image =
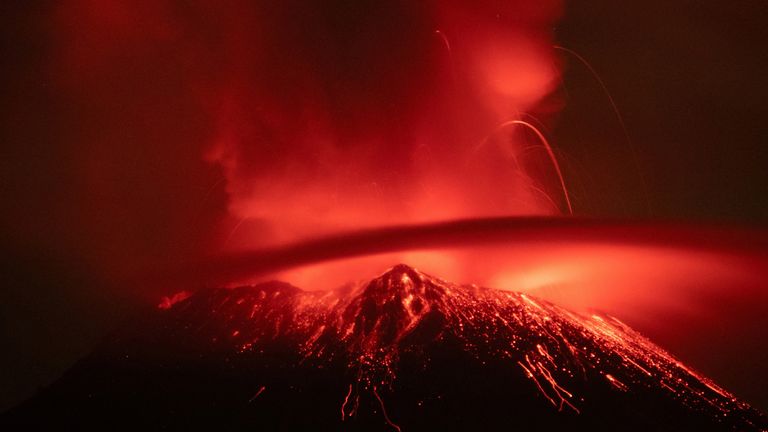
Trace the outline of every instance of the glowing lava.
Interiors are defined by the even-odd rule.
[[[333,291],[305,291],[280,281],[231,289],[206,289],[152,314],[147,329],[131,329],[116,335],[80,369],[76,368],[57,385],[18,411],[12,419],[35,423],[39,418],[24,417],[24,413],[49,411],[43,420],[93,426],[102,417],[126,416],[125,409],[147,409],[153,426],[217,424],[212,417],[227,415],[227,424],[235,428],[330,428],[416,430],[432,427],[465,430],[515,424],[542,430],[570,427],[598,430],[731,430],[758,430],[768,425],[764,417],[706,378],[698,374],[615,318],[601,314],[581,315],[525,294],[450,283],[399,264],[366,284],[350,284]],[[79,412],[108,408],[94,419],[67,412],[68,403],[82,404]],[[143,426],[141,418],[130,420]]]

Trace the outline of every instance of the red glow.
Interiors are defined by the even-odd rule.
[[[169,309],[175,304],[188,298],[191,294],[190,292],[185,290],[186,291],[181,291],[174,294],[170,296],[164,296],[158,305],[158,309]]]
[[[371,281],[328,291],[307,291],[279,282],[202,292],[165,313],[178,322],[225,350],[245,356],[262,353],[263,347],[277,340],[284,341],[286,349],[299,351],[298,363],[310,368],[328,366],[340,360],[355,382],[339,386],[342,421],[357,414],[360,398],[375,397],[383,421],[398,432],[397,413],[387,411],[385,390],[395,388],[400,374],[415,372],[401,370],[401,359],[416,352],[420,368],[429,369],[431,359],[426,353],[445,342],[481,364],[492,361],[507,364],[530,381],[532,390],[556,411],[567,411],[578,414],[594,408],[588,395],[598,386],[613,392],[660,392],[664,398],[719,421],[732,421],[752,427],[750,417],[755,415],[748,406],[714,383],[691,369],[614,317],[597,313],[587,315],[573,312],[526,294],[451,283],[399,264]],[[222,341],[214,336],[233,329],[238,339]]]
[[[216,136],[207,157],[224,169],[230,219],[223,228],[223,248],[230,250],[283,242],[353,226],[360,227],[493,215],[560,213],[559,192],[548,190],[553,179],[565,185],[551,149],[536,126],[521,122],[521,112],[537,112],[537,104],[553,90],[559,75],[549,28],[558,15],[558,1],[534,8],[520,0],[488,8],[468,8],[459,2],[438,2],[425,7],[395,6],[398,17],[365,17],[351,26],[399,25],[403,20],[414,20],[405,34],[355,32],[355,45],[324,45],[321,58],[306,50],[319,38],[348,37],[319,18],[311,18],[306,29],[296,29],[292,18],[280,17],[266,23],[254,18],[270,32],[259,33],[249,20],[221,30],[226,43],[221,78],[213,83],[212,114],[217,120]],[[556,167],[542,169],[549,175],[536,179],[524,164],[529,132],[500,127],[511,122],[528,125],[540,139],[540,156],[549,157]],[[349,49],[366,64],[366,75],[342,78],[339,74],[357,72],[358,64],[344,59]],[[279,73],[275,75],[262,71],[264,63]],[[314,4],[304,12],[315,13]],[[255,46],[243,40],[258,40]]]
[[[563,11],[561,2],[491,1],[471,5],[456,1],[378,5],[364,2],[348,16],[320,1],[303,1],[276,8],[253,2],[189,5],[182,11],[167,2],[132,4],[79,0],[56,6],[53,22],[57,48],[49,66],[61,93],[98,125],[89,136],[68,135],[77,156],[83,195],[75,197],[88,259],[109,278],[134,273],[138,269],[211,254],[282,244],[343,229],[499,215],[554,215],[571,211],[567,174],[561,169],[547,131],[558,105],[553,94],[561,75],[551,30]],[[145,233],[153,229],[162,233],[158,239]],[[163,214],[160,221],[146,215]]]
[[[149,293],[153,301],[174,289],[195,289],[206,284],[234,284],[271,276],[313,288],[334,288],[396,262],[405,262],[453,280],[527,292],[576,309],[596,307],[678,341],[695,326],[715,326],[727,314],[729,326],[740,319],[738,311],[755,311],[766,302],[766,233],[724,229],[699,229],[681,224],[616,224],[612,222],[521,219],[518,228],[424,225],[440,221],[501,216],[555,216],[584,213],[573,196],[573,176],[548,131],[563,103],[557,95],[563,50],[583,61],[579,54],[554,45],[553,29],[564,10],[561,0],[403,2],[383,6],[366,2],[347,17],[322,1],[290,2],[274,10],[261,2],[197,3],[178,9],[171,3],[76,0],[55,6],[50,76],[61,97],[73,105],[71,116],[88,120],[84,131],[64,129],[62,138],[71,148],[77,193],[62,205],[73,224],[61,242],[77,245],[89,266],[110,282],[145,268],[161,268],[174,279]],[[565,394],[538,365],[520,361],[560,408]],[[169,308],[189,295],[185,292],[163,298],[158,307]],[[680,325],[665,324],[672,310],[691,319]],[[354,414],[354,400],[348,394],[341,409]],[[180,261],[203,263],[172,273]],[[618,389],[625,384],[608,373],[605,380]],[[414,229],[380,230],[373,228],[403,224]],[[335,237],[331,235],[369,228],[373,231]],[[724,300],[734,308],[715,316]],[[126,284],[134,291],[145,284]],[[619,113],[609,93],[608,104]]]

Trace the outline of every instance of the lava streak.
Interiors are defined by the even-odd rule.
[[[361,278],[392,262],[408,261],[434,274],[441,274],[454,280],[498,288],[525,292],[574,310],[598,309],[629,323],[739,393],[754,400],[760,400],[761,395],[750,390],[767,379],[759,367],[763,347],[753,342],[760,339],[767,323],[764,313],[768,298],[765,282],[768,278],[768,235],[764,230],[674,223],[585,220],[576,218],[558,219],[497,218],[459,221],[417,226],[403,226],[352,232],[274,248],[220,257],[182,269],[166,281],[164,288],[194,286],[202,283],[235,285],[275,277],[315,289],[330,289]],[[756,365],[756,371],[747,375],[731,372],[734,364]],[[626,384],[623,379],[612,376],[603,378],[617,389]],[[713,345],[718,347],[717,355],[712,354]]]
[[[467,355],[467,367],[517,369],[513,376],[526,380],[542,401],[563,415],[592,416],[601,411],[598,394],[628,394],[629,411],[642,411],[657,403],[678,405],[692,418],[708,418],[711,424],[748,430],[757,429],[765,420],[734,396],[686,366],[617,319],[603,314],[581,315],[526,294],[453,284],[400,264],[366,284],[358,284],[333,291],[308,292],[285,284],[272,283],[229,290],[203,291],[173,306],[166,313],[187,329],[195,322],[195,332],[223,351],[257,360],[276,342],[297,353],[296,364],[283,366],[334,370],[339,365],[353,382],[340,387],[342,422],[359,415],[359,400],[372,397],[378,404],[383,421],[398,432],[402,424],[394,421],[401,413],[388,410],[382,390],[394,391],[401,411],[404,403],[396,390],[408,386],[411,367],[428,372],[446,349]],[[440,387],[421,389],[422,398],[439,397]],[[347,408],[354,399],[354,409]]]
[[[0,421],[29,430],[48,430],[53,424],[75,430],[91,430],[118,420],[135,430],[155,428],[174,430],[186,425],[237,430],[477,430],[496,430],[514,424],[525,430],[724,430],[757,431],[768,427],[768,419],[619,320],[603,313],[580,314],[527,294],[452,283],[400,264],[367,282],[347,284],[335,290],[308,291],[277,281],[247,286],[201,290],[165,309],[155,309],[111,335],[92,355],[77,364],[59,382]]]

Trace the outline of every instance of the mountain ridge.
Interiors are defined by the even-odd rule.
[[[84,426],[63,407],[93,413],[95,420],[85,426],[102,426],[124,409],[142,407],[149,417],[138,424],[175,428],[187,424],[209,424],[234,430],[259,425],[266,428],[396,430],[442,427],[450,430],[494,428],[514,421],[533,430],[572,427],[608,430],[620,427],[626,430],[759,430],[766,427],[766,418],[702,375],[694,371],[615,318],[603,314],[581,315],[525,294],[446,282],[400,263],[370,281],[326,292],[307,291],[279,281],[230,289],[211,289],[198,292],[112,335],[106,343],[54,385],[3,418],[10,424],[30,426],[43,413],[72,425]],[[305,413],[307,420],[296,419],[296,412]]]

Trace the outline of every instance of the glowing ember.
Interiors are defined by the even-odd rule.
[[[292,323],[284,316],[278,317],[273,326],[252,325],[241,320],[246,309],[263,308],[262,299],[280,297],[286,290],[269,290],[265,287],[235,289],[221,299],[213,314],[228,317],[230,324],[248,329],[241,339],[240,352],[257,349],[259,339],[279,337],[281,333],[299,335],[301,350],[305,360],[324,362],[330,357],[348,358],[348,369],[358,371],[357,382],[349,387],[364,391],[372,391],[378,400],[377,386],[390,386],[397,379],[398,361],[402,351],[417,349],[407,338],[420,332],[425,319],[439,317],[443,324],[442,332],[451,332],[478,361],[489,358],[504,359],[517,364],[546,400],[559,410],[570,409],[577,413],[585,401],[584,396],[566,389],[581,388],[587,374],[600,374],[614,387],[622,392],[654,384],[668,390],[669,396],[694,410],[708,405],[716,408],[715,415],[725,418],[731,412],[748,409],[745,405],[707,379],[696,374],[655,345],[612,317],[596,315],[586,317],[522,294],[468,286],[457,286],[400,265],[368,284],[351,289],[340,296],[291,290],[297,319]],[[340,340],[345,352],[330,354]],[[265,328],[276,329],[276,333],[264,334]],[[343,400],[349,401],[352,389]],[[288,327],[278,331],[281,324]]]
[[[164,296],[158,305],[158,308],[163,309],[169,309],[175,304],[190,297],[191,293],[188,291],[181,291],[170,296]]]
[[[173,423],[225,402],[237,424],[295,428],[311,424],[337,428],[342,424],[366,430],[381,425],[397,431],[475,420],[482,414],[484,425],[517,423],[537,425],[542,428],[600,426],[596,429],[646,430],[658,427],[757,430],[768,425],[765,418],[712,382],[693,371],[615,318],[599,313],[581,315],[525,294],[450,283],[400,264],[366,284],[350,284],[336,290],[308,292],[278,281],[232,289],[203,290],[155,314],[151,332],[118,334],[85,370],[72,372],[77,379],[64,378],[71,386],[47,396],[59,410],[57,395],[100,407],[114,398],[132,407],[145,397],[162,397],[171,388],[179,387],[173,410],[182,409],[185,415],[163,419],[161,424]],[[160,375],[156,382],[136,384],[133,363],[141,364],[142,381],[149,370]],[[105,386],[99,381],[100,369],[93,364],[107,364],[112,382]],[[196,380],[212,379],[204,390],[194,389]],[[301,421],[293,413],[294,408],[305,412]]]

